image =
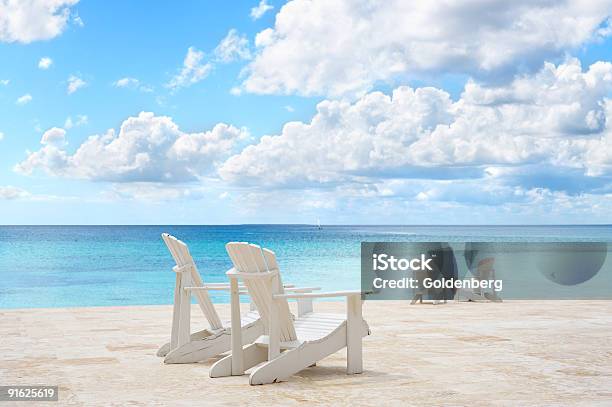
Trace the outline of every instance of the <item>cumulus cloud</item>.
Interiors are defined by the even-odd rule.
[[[30,196],[30,193],[23,189],[8,185],[10,186],[0,186],[0,200],[12,200],[26,198]]]
[[[77,127],[88,124],[88,116],[86,115],[76,115],[75,119],[73,120],[72,116],[68,116],[65,121],[64,124],[64,129],[70,129],[74,127]]]
[[[4,133],[2,132],[0,132],[0,141],[3,140],[4,137]]]
[[[66,138],[65,140],[66,131],[61,128],[54,127],[44,132],[42,136],[40,141],[42,145],[49,145],[56,146],[60,147],[66,144]]]
[[[111,189],[106,195],[113,199],[132,199],[141,201],[156,202],[171,201],[179,199],[198,199],[204,196],[203,191],[190,185],[176,185],[164,183],[140,182],[128,183],[114,184]]]
[[[526,1],[454,2],[359,1],[345,0],[294,0],[287,3],[277,14],[274,27],[261,31],[256,37],[257,54],[246,70],[246,78],[242,86],[248,91],[258,93],[295,93],[305,95],[361,95],[379,81],[391,81],[442,72],[459,73],[481,78],[511,77],[514,73],[539,68],[543,62],[594,39],[612,35],[608,18],[612,12],[612,2],[608,0],[587,3],[577,0],[551,2],[547,0]]]
[[[139,84],[139,80],[135,78],[127,77],[123,77],[125,78],[118,79],[117,81],[113,82],[113,86],[117,87],[122,88],[133,86],[138,86]]]
[[[55,37],[62,33],[66,27],[70,15],[71,7],[76,4],[79,0],[32,0],[28,1],[12,0],[0,0],[0,42],[15,42],[28,43],[39,40],[47,40]]]
[[[67,81],[67,92],[68,94],[72,94],[76,92],[79,89],[87,85],[87,84],[84,80],[79,77],[74,75],[70,75]]]
[[[29,93],[23,95],[16,100],[16,104],[19,105],[24,105],[32,101],[33,98],[32,97]]]
[[[354,102],[327,100],[318,104],[316,113],[310,123],[288,122],[279,135],[262,137],[257,144],[248,146],[240,153],[229,158],[218,170],[222,178],[235,184],[288,188],[293,187],[330,187],[354,183],[362,184],[377,179],[450,179],[481,178],[499,168],[545,164],[569,171],[580,170],[583,176],[612,175],[612,103],[608,97],[612,89],[612,63],[598,62],[583,71],[579,61],[572,59],[560,65],[546,64],[538,74],[519,77],[507,85],[487,86],[469,81],[459,100],[453,101],[445,91],[430,87],[415,89],[403,86],[396,88],[390,96],[379,92],[368,93]]]
[[[239,60],[249,59],[251,55],[249,47],[249,42],[245,35],[240,35],[236,29],[230,29],[227,35],[221,41],[215,49],[214,53],[218,61],[225,63],[227,63]]]
[[[267,5],[267,0],[260,0],[259,4],[251,9],[250,13],[250,17],[254,20],[256,20],[260,18],[268,11],[272,10],[274,7],[268,4]]]
[[[0,80],[0,85],[5,86],[7,86],[10,82],[10,80],[6,79],[2,79],[4,80]]]
[[[122,123],[118,132],[112,129],[104,134],[91,136],[80,145],[72,155],[61,147],[65,141],[63,129],[49,129],[41,139],[42,148],[37,151],[29,153],[26,159],[15,167],[16,172],[31,174],[35,169],[40,168],[52,175],[101,181],[124,182],[155,182],[172,183],[193,181],[208,174],[233,151],[237,144],[248,136],[247,131],[220,122],[208,131],[196,133],[186,133],[180,130],[170,117],[156,116],[152,113],[142,112],[138,116],[128,118]]]
[[[353,224],[357,222],[364,224],[412,223],[445,224],[469,223],[480,224],[485,218],[489,224],[502,223],[532,224],[551,223],[586,222],[592,223],[609,222],[609,214],[612,210],[612,194],[582,192],[575,194],[543,188],[525,188],[521,186],[502,184],[499,180],[486,178],[458,180],[384,179],[374,183],[344,184],[334,188],[295,188],[282,190],[271,188],[251,188],[234,190],[226,205],[234,206],[236,214],[243,214],[260,222],[314,223],[318,217],[322,223]]]
[[[131,77],[125,77],[119,79],[112,83],[113,87],[122,88],[137,89],[143,92],[152,92],[153,88],[148,85],[142,84],[139,79]]]
[[[61,196],[46,194],[35,194],[28,191],[22,188],[9,185],[7,186],[0,186],[0,200],[23,200],[45,202],[53,201],[80,200],[79,198],[72,196]]]
[[[51,58],[47,57],[43,57],[39,60],[38,64],[38,68],[44,70],[46,70],[52,65],[53,61]]]
[[[209,73],[212,68],[212,64],[203,62],[204,57],[204,53],[198,50],[194,47],[189,47],[181,69],[165,86],[173,90],[183,87],[188,87],[204,79]]]

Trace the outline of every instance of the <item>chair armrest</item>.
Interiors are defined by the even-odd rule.
[[[198,287],[184,287],[185,292],[186,291],[230,291],[230,287],[222,287],[216,286],[210,287],[204,286],[200,286]],[[249,292],[247,291],[243,291],[243,290],[242,286],[237,294],[242,295],[249,296]]]
[[[192,286],[184,287],[184,290],[189,291],[230,291],[230,288],[231,289],[229,285],[213,285],[205,284],[202,286]],[[245,288],[244,286],[239,286],[240,291],[241,295],[242,293],[246,293]]]
[[[284,286],[284,290],[285,292],[304,293],[309,293],[313,291],[317,291],[322,289],[319,287],[288,287]]]
[[[201,286],[195,286],[185,287],[186,290],[194,291],[197,290],[230,290],[230,283],[208,283]],[[292,284],[288,284],[283,286],[285,290],[289,291],[302,292],[306,292],[316,290],[321,290],[317,287],[296,287]],[[239,289],[243,290],[247,288],[243,284],[239,284]]]
[[[206,283],[202,285],[204,286],[202,287],[213,288],[225,288],[229,289],[230,288],[230,284],[228,283]],[[239,284],[239,288],[243,289],[246,287],[242,284]]]
[[[202,286],[192,286],[184,287],[185,292],[186,291],[229,291],[231,287],[227,286],[213,286],[206,285]]]
[[[274,299],[283,299],[281,298],[289,299],[312,298],[320,298],[341,297],[345,297],[360,296],[362,291],[356,290],[350,291],[338,291],[332,292],[310,293],[297,293],[283,294],[279,294],[273,295]]]

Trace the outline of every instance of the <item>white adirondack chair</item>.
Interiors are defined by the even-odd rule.
[[[229,290],[229,284],[223,283],[204,284],[186,244],[172,236],[164,233],[162,237],[177,265],[172,269],[176,274],[176,279],[171,336],[170,342],[165,344],[158,350],[157,355],[164,358],[164,363],[170,364],[177,363],[192,363],[205,360],[230,350],[231,323],[221,321],[214,306],[211,301],[207,291],[216,290]],[[250,343],[263,334],[263,323],[253,305],[250,311],[242,315],[240,328],[243,343]],[[191,334],[191,295],[195,295],[197,301],[210,327]],[[297,292],[311,292],[320,288],[314,287],[296,288],[288,284],[285,289]],[[312,302],[304,301],[299,308],[299,312],[306,312],[312,309]]]
[[[477,302],[503,302],[502,298],[492,289],[488,289],[476,288],[472,290],[462,288],[457,290],[455,297],[455,301],[460,302],[466,301]],[[495,259],[494,257],[488,257],[479,261],[476,270],[471,271],[475,278],[482,280],[495,280],[495,271],[494,267]]]
[[[241,325],[239,302],[240,289],[238,279],[242,279],[246,288],[262,317],[265,333],[253,343],[243,348],[244,341],[237,335],[232,335],[232,354],[216,362],[210,369],[210,376],[214,378],[232,375],[243,375],[245,370],[258,366],[250,373],[250,385],[271,383],[285,380],[294,374],[314,364],[327,356],[347,347],[347,374],[362,373],[362,337],[370,334],[369,327],[362,317],[361,296],[360,291],[346,291],[326,293],[286,293],[282,285],[280,273],[274,252],[252,244],[231,242],[225,246],[235,267],[226,273],[230,279],[231,290],[232,328],[238,332]],[[315,313],[310,310],[306,312],[298,312],[298,317],[294,319],[289,309],[288,299],[307,300],[318,297],[347,297],[347,315]]]
[[[204,284],[185,243],[168,234],[163,233],[162,237],[177,265],[172,269],[176,274],[171,336],[170,342],[165,344],[158,350],[157,355],[164,358],[164,363],[192,363],[207,359],[230,350],[230,324],[222,322],[208,294],[209,290],[229,290],[229,284]],[[241,327],[243,343],[250,343],[263,333],[263,324],[257,311],[252,310],[243,315]],[[193,293],[199,305],[210,326],[210,327],[192,334],[190,325],[191,297]]]

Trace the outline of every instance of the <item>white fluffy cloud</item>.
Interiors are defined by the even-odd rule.
[[[76,115],[75,119],[73,120],[72,116],[68,116],[65,121],[64,124],[64,129],[70,129],[74,127],[77,127],[88,124],[88,116],[86,115],[82,115],[78,114],[80,115]]]
[[[485,218],[488,223],[514,223],[523,224],[589,222],[593,223],[608,222],[612,207],[612,193],[586,193],[572,194],[562,191],[555,191],[545,188],[526,188],[519,186],[503,185],[496,180],[487,178],[469,180],[384,180],[377,184],[347,184],[332,188],[296,188],[286,189],[258,188],[234,190],[224,204],[234,208],[234,214],[245,214],[259,222],[314,223],[318,217],[322,223],[366,224],[405,223],[451,224],[464,223],[481,224]]]
[[[147,92],[148,93],[153,91],[153,88],[151,86],[141,83],[139,79],[131,77],[124,77],[119,79],[112,83],[113,86],[119,88],[124,88],[137,89],[143,92]]]
[[[249,59],[251,55],[249,47],[249,42],[245,35],[240,35],[236,29],[230,29],[227,35],[221,41],[215,49],[214,53],[218,61],[225,63],[227,63],[239,60]]]
[[[256,20],[260,18],[268,11],[272,10],[274,7],[268,4],[267,5],[267,0],[260,0],[259,4],[251,9],[250,13],[250,17],[254,20]]]
[[[29,93],[23,95],[16,100],[16,104],[19,105],[24,105],[32,101],[32,97]]]
[[[0,132],[0,141],[3,140],[4,137],[4,133],[2,132]]]
[[[26,198],[30,196],[30,193],[23,189],[17,187],[11,186],[0,186],[0,200],[10,200]]]
[[[426,2],[346,0],[293,0],[283,6],[277,15],[274,28],[269,28],[257,34],[255,42],[259,50],[246,70],[247,76],[242,86],[248,91],[258,93],[296,93],[306,95],[347,95],[362,94],[379,81],[391,81],[421,74],[430,75],[439,72],[462,73],[478,77],[492,76],[496,78],[522,70],[540,67],[543,61],[577,47],[590,40],[612,34],[609,17],[612,13],[612,2],[608,0],[586,2],[577,0],[554,2],[546,0],[527,1],[453,2]]]
[[[139,82],[139,80],[135,78],[127,77],[123,77],[125,78],[118,79],[117,81],[113,82],[113,86],[121,88],[129,87],[134,86],[138,86]]]
[[[66,131],[61,128],[53,127],[43,133],[40,143],[43,145],[49,145],[56,146],[60,147],[66,144],[66,138],[65,140]]]
[[[87,85],[87,83],[81,78],[75,75],[70,75],[67,81],[67,92],[68,94],[72,94],[78,90],[79,89]]]
[[[39,60],[38,64],[38,68],[44,70],[48,70],[46,69],[50,68],[53,63],[53,61],[51,58],[47,57],[43,57]]]
[[[33,41],[50,39],[55,37],[62,33],[65,28],[70,15],[70,10],[72,6],[76,4],[79,0],[0,0],[0,42],[14,42],[29,43]]]
[[[191,199],[198,199],[204,196],[203,191],[199,188],[189,185],[160,183],[142,182],[135,182],[131,183],[114,184],[109,192],[105,194],[112,199],[131,199],[150,202],[157,202]]]
[[[480,178],[488,174],[502,174],[497,168],[545,165],[580,171],[589,176],[612,174],[612,102],[608,97],[612,89],[612,63],[598,62],[583,71],[578,61],[573,59],[557,66],[548,63],[536,75],[519,77],[507,86],[487,87],[469,81],[459,101],[452,101],[448,93],[438,89],[399,87],[390,95],[377,92],[366,94],[354,103],[343,101],[324,101],[318,104],[316,113],[310,123],[288,122],[280,135],[262,137],[258,143],[247,147],[240,153],[228,159],[219,170],[222,178],[235,184],[280,187],[322,187],[354,182],[370,182],[374,179],[443,179]]]
[[[142,112],[137,116],[126,119],[122,124],[118,133],[111,129],[105,134],[91,136],[81,144],[72,155],[61,147],[65,142],[65,130],[54,128],[45,132],[41,141],[42,147],[39,151],[29,153],[27,159],[17,165],[14,170],[30,175],[35,168],[40,168],[53,175],[94,180],[118,182],[157,182],[172,183],[190,181],[206,175],[232,152],[237,144],[248,136],[246,130],[220,123],[216,125],[209,131],[197,133],[186,133],[180,130],[170,117],[156,116],[152,113]]]
[[[166,85],[166,87],[175,90],[182,87],[188,87],[204,79],[209,73],[212,68],[212,64],[203,62],[204,57],[204,53],[198,50],[194,47],[189,47],[185,58],[183,62],[183,66],[180,70]]]

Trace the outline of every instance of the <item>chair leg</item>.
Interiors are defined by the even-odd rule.
[[[190,342],[201,340],[211,335],[212,334],[208,329],[204,329],[204,330],[199,331],[192,334],[191,333]],[[165,344],[161,346],[157,352],[157,356],[160,357],[164,357],[171,351],[170,347],[170,343],[165,343]]]
[[[194,363],[199,361],[206,360],[229,350],[230,346],[230,337],[229,332],[226,331],[218,335],[196,338],[192,334],[190,342],[171,351],[165,356],[164,363],[169,364]]]
[[[307,299],[299,299],[297,300],[298,312],[298,317],[304,316],[305,314],[313,312],[313,306],[312,299],[305,298]]]
[[[251,385],[264,384],[283,381],[302,370],[307,368],[322,359],[346,347],[346,327],[337,330],[322,340],[315,342],[305,342],[296,348],[287,350],[274,359],[263,363],[252,371],[249,381]],[[362,321],[359,334],[363,334],[364,325]]]
[[[251,344],[243,347],[243,366],[245,370],[249,369],[267,360],[267,348],[255,344]],[[232,356],[228,355],[215,363],[212,366],[209,374],[211,378],[224,377],[231,376],[232,374],[231,368],[232,360]]]
[[[253,370],[249,378],[250,385],[268,384],[283,381],[316,362],[314,359],[310,361],[303,357],[305,355],[302,346],[294,349],[287,350],[273,360],[264,362],[262,365]]]
[[[176,273],[176,279],[174,295],[174,302],[172,319],[171,338],[169,347],[166,351],[166,353],[171,350],[175,349],[178,345],[179,325],[180,312],[181,306],[181,273]],[[162,351],[162,349],[159,350]]]
[[[156,356],[161,357],[165,357],[166,355],[170,350],[170,342],[166,343],[159,348],[156,354]]]
[[[230,290],[231,312],[231,346],[232,358],[230,358],[231,366],[231,375],[240,375],[244,374],[244,370],[242,333],[238,282],[237,278],[230,278]]]
[[[179,321],[178,344],[179,347],[189,343],[190,339],[190,328],[191,306],[191,293],[183,289],[190,284],[190,279],[187,274],[181,272],[180,297],[180,310]]]
[[[412,299],[410,304],[412,305],[416,304],[417,301],[422,304],[423,300],[423,295],[421,292],[417,292]]]
[[[358,296],[352,296],[348,298],[347,305],[347,327],[346,331],[347,355],[347,374],[355,374],[362,373],[363,369],[362,342],[362,335],[363,323],[361,302],[361,298]]]

